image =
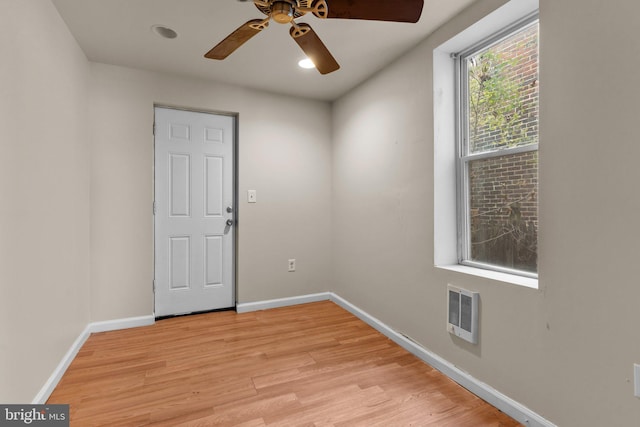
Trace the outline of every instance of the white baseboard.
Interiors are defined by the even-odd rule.
[[[242,304],[238,304],[237,312],[247,312],[275,308],[317,301],[330,300],[353,314],[414,355],[479,397],[526,426],[535,427],[556,427],[555,425],[534,412],[528,408],[468,374],[449,362],[403,335],[397,332],[381,321],[362,310],[336,294],[332,292],[323,293],[287,298]]]
[[[117,330],[151,325],[155,323],[155,318],[152,314],[148,316],[143,316],[120,319],[108,320],[109,321],[91,322],[88,326],[90,333],[94,333]]]
[[[89,323],[74,342],[39,392],[33,399],[32,404],[45,404],[47,400],[52,393],[65,372],[87,339],[93,333],[150,325],[156,321],[153,315],[145,316]]]
[[[311,294],[300,296],[269,300],[246,303],[240,303],[236,305],[236,311],[239,313],[245,313],[249,312],[296,305],[327,300],[331,300],[333,294],[330,292],[325,292],[323,293]]]
[[[74,342],[43,386],[31,402],[33,404],[45,404],[47,400],[55,388],[65,372],[83,345],[90,335],[89,327],[88,324],[82,332]]]

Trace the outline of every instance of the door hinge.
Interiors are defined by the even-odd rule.
[[[153,203],[153,215],[156,215],[157,211],[157,203],[155,200]]]
[[[153,289],[154,293],[156,289],[156,283],[155,278],[152,282]]]
[[[155,121],[152,126],[152,132],[155,137],[156,131],[156,126]]]

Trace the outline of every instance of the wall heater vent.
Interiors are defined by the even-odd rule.
[[[478,311],[479,293],[466,290],[448,285],[448,309],[447,330],[452,334],[474,344],[478,342]]]

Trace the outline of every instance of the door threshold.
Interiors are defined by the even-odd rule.
[[[189,316],[197,315],[216,312],[230,311],[234,311],[237,309],[234,307],[226,307],[228,308],[223,308],[207,310],[190,312],[186,313],[182,313],[155,317],[155,321],[158,321],[173,318]]]

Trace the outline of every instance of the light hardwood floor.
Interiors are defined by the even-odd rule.
[[[228,311],[160,320],[151,326],[90,335],[47,403],[70,403],[72,426],[305,426],[450,426],[454,427],[515,426],[520,424],[459,386],[332,302],[321,302],[243,314]]]

